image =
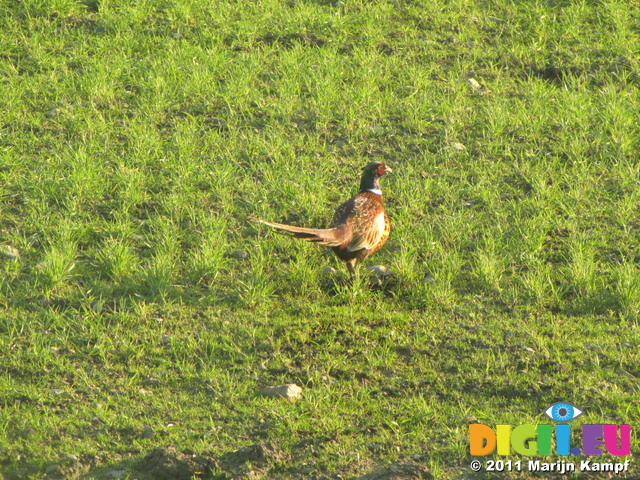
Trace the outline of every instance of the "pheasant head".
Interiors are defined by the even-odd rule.
[[[361,180],[359,192],[368,191],[381,195],[380,178],[386,173],[390,173],[392,172],[391,168],[380,162],[371,162],[364,167]]]

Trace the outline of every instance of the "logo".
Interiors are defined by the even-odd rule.
[[[551,419],[557,422],[562,422],[571,421],[584,413],[579,409],[570,404],[562,402],[558,402],[558,403],[551,405],[544,413]]]
[[[572,427],[567,423],[556,424],[528,424],[516,426],[506,425],[497,425],[493,428],[482,424],[469,424],[470,455],[475,456],[486,456],[496,451],[498,455],[505,456],[514,453],[527,456],[556,454],[561,456],[578,455],[597,456],[608,453],[614,456],[630,456],[630,441],[631,437],[629,424],[583,424],[579,436],[582,442],[572,447]],[[554,422],[569,422],[583,414],[582,410],[566,402],[558,402],[548,407],[544,413]],[[555,450],[553,444],[555,439]]]

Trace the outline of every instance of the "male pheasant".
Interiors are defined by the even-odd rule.
[[[346,263],[347,269],[352,276],[356,273],[358,265],[364,261],[368,256],[378,251],[388,239],[390,232],[390,223],[384,207],[380,185],[380,179],[382,175],[393,171],[383,163],[377,162],[370,162],[363,170],[358,194],[340,205],[336,211],[329,228],[325,229],[317,229],[305,228],[267,221],[252,217],[251,220],[291,233],[293,237],[302,239],[332,248],[337,257]]]

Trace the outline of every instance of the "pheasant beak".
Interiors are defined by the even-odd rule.
[[[391,173],[394,171],[391,168],[385,165],[384,173]]]

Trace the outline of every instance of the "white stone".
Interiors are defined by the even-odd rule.
[[[368,270],[373,273],[380,276],[388,276],[392,274],[392,272],[386,267],[382,265],[373,265],[375,266],[371,266]]]
[[[293,383],[277,386],[272,386],[263,388],[259,393],[264,396],[278,397],[282,397],[287,399],[294,400],[300,398],[302,392],[302,388]]]
[[[20,254],[19,250],[16,248],[9,245],[1,245],[0,248],[0,254],[1,254],[6,258],[10,259],[14,259],[19,258]]]
[[[470,85],[475,89],[479,89],[481,88],[481,84],[474,78],[468,78],[467,80]]]

